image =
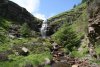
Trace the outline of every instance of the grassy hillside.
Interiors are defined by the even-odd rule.
[[[15,32],[19,32],[14,36],[15,35],[11,35],[11,31],[9,31],[14,29],[15,28],[11,29],[12,27],[10,26],[14,25],[19,26],[13,22],[11,21],[7,21],[9,20],[0,17],[0,67],[25,67],[27,65],[32,65],[36,66],[40,64],[45,61],[45,58],[51,58],[50,52],[48,47],[46,47],[48,46],[42,43],[45,43],[45,39],[43,42],[42,39],[38,37],[38,35],[34,30],[34,33],[31,34],[31,33],[33,30],[30,29],[26,24],[22,25],[19,25],[21,27]],[[29,54],[26,56],[23,55],[22,51],[22,47],[24,47],[28,49],[29,50]],[[17,37],[16,35],[19,34],[21,35]]]
[[[54,57],[53,56],[53,51],[51,52],[50,48],[54,47],[52,42],[54,42],[61,46],[61,49],[58,50],[62,52],[63,51],[66,57],[68,54],[68,56],[82,59],[87,58],[89,58],[90,63],[98,63],[99,65],[99,60],[95,59],[96,58],[91,58],[89,55],[89,50],[87,44],[88,46],[89,41],[87,36],[88,22],[88,18],[87,9],[86,0],[82,0],[82,3],[79,5],[78,5],[72,9],[68,11],[63,12],[59,14],[48,19],[47,20],[49,26],[48,33],[51,33],[51,36],[49,36],[45,39],[42,39],[40,36],[40,32],[37,30],[38,31],[33,30],[34,26],[32,28],[31,29],[29,24],[28,26],[28,22],[21,22],[21,24],[17,21],[13,21],[10,19],[5,18],[1,16],[0,19],[0,67],[39,67],[37,66],[42,65],[47,61],[44,59],[48,58],[55,61],[57,61],[52,58],[56,58]],[[100,41],[97,41],[96,44],[95,48],[96,54],[100,55],[100,46],[99,48]],[[34,18],[34,20],[33,19],[30,20],[33,20],[32,23],[34,25],[33,22],[34,22],[38,25],[39,22],[39,28],[41,25],[42,20],[38,19],[39,18]],[[50,67],[50,65],[45,65],[42,67]],[[26,51],[23,51],[23,47],[24,49]],[[57,59],[58,62],[60,60],[58,59]],[[27,18],[28,20],[30,19],[28,18]],[[37,27],[35,28],[38,29]]]
[[[48,23],[54,34],[51,35],[52,40],[53,40],[59,44],[60,45],[64,47],[65,49],[66,54],[67,54],[73,57],[83,58],[87,58],[87,57],[89,54],[89,50],[88,43],[89,45],[89,40],[87,36],[88,32],[88,18],[87,7],[86,0],[83,0],[81,4],[75,7],[69,11],[64,12],[52,17],[48,19]],[[95,59],[96,58],[92,58],[90,59],[89,59],[91,63],[96,63],[94,62],[98,63],[100,61]],[[100,54],[99,49],[99,45],[96,45],[96,46],[95,50],[97,55],[99,55]],[[96,44],[100,44],[100,39],[97,43],[96,41]]]
[[[71,55],[74,55],[76,57],[81,57],[85,56],[88,50],[88,48],[86,47],[88,43],[87,39],[86,41],[87,30],[88,22],[87,11],[87,7],[86,3],[87,2],[83,3],[77,6],[69,11],[61,13],[48,19],[48,24],[49,22],[50,27],[53,27],[53,31],[56,32],[51,36],[53,40],[57,42],[59,44],[65,47],[65,49],[67,49],[66,53],[67,52],[70,52],[71,50]],[[78,52],[81,52],[77,49],[80,49],[81,47],[82,49],[81,53]]]

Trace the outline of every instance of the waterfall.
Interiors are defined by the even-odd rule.
[[[46,38],[46,34],[47,28],[47,22],[45,21],[43,22],[40,32],[41,30],[41,34],[42,38]]]

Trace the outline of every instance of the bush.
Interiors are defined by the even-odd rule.
[[[7,41],[7,33],[5,29],[1,28],[0,29],[0,43],[5,43],[3,42]]]
[[[28,23],[24,23],[20,29],[20,32],[23,37],[26,37],[31,35],[31,33],[30,35],[31,31],[28,25],[26,24]]]
[[[82,3],[86,2],[88,0],[82,0]]]
[[[77,36],[73,30],[71,29],[70,25],[66,24],[64,24],[52,37],[57,43],[62,45],[63,46],[68,48],[66,49],[70,49],[68,50],[72,51],[73,47],[77,47],[78,46],[80,41],[79,40]]]

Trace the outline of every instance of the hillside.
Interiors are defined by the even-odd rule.
[[[44,62],[45,57],[46,58],[50,58],[51,57],[50,52],[48,48],[44,43],[43,45],[44,40],[43,42],[41,38],[39,38],[40,36],[40,30],[38,30],[42,27],[41,26],[42,23],[44,21],[35,17],[24,8],[11,1],[7,0],[0,0],[0,67],[21,67],[25,66],[23,67],[29,66],[27,67],[31,66],[35,65],[35,66],[40,64],[40,63]]]
[[[24,8],[13,2],[8,0],[0,0],[0,67],[75,67],[99,67],[100,65],[100,30],[100,1],[98,0],[82,0],[82,2],[76,6],[74,6],[71,10],[63,12],[59,14],[47,19],[47,22],[43,22],[43,20],[35,17],[29,12]],[[41,33],[40,29],[43,25],[43,27],[46,26],[41,24],[48,24],[47,29],[47,30],[42,31],[46,33],[45,39],[44,37],[43,39]]]
[[[99,47],[100,38],[99,40],[100,33],[99,35],[100,32],[98,32],[100,28],[98,25],[99,25],[99,9],[100,11],[99,6],[100,2],[97,0],[96,1],[92,0],[93,1],[89,0],[87,2],[84,0],[82,1],[84,2],[79,5],[75,7],[69,11],[64,12],[50,18],[49,18],[47,22],[48,22],[49,28],[48,26],[48,31],[47,35],[51,37],[53,41],[54,40],[57,43],[65,48],[65,52],[69,55],[73,57],[84,58],[88,58],[90,55],[91,59],[89,57],[89,61],[95,63],[99,63],[99,60],[94,60],[94,57],[98,59],[100,59],[99,56],[100,52],[99,51],[100,48]]]

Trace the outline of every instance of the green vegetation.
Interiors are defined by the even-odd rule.
[[[81,39],[78,39],[76,34],[75,33],[68,24],[64,24],[52,37],[58,44],[60,44],[65,47],[71,51],[73,50],[71,49],[78,47],[80,42],[79,40]]]
[[[86,2],[88,0],[82,0],[82,3]]]
[[[18,27],[17,24],[14,24],[14,22],[6,20],[7,19],[0,18],[0,58],[1,58],[2,56],[3,58],[2,60],[0,59],[0,63],[0,67],[26,67],[24,66],[28,65],[39,66],[37,65],[41,64],[45,62],[45,58],[49,58],[50,59],[52,58],[50,52],[49,48],[46,46],[48,45],[45,40],[40,39],[42,38],[37,37],[38,34],[35,31],[31,30],[27,24],[28,23],[25,23],[19,26],[18,30],[17,31],[16,30],[17,28]],[[29,54],[26,56],[20,55],[21,50],[22,52],[21,47],[25,47],[29,50]],[[13,30],[14,28],[14,31],[16,31],[15,33],[18,32],[16,33],[21,34],[21,37],[13,37],[15,38],[10,37],[9,32],[9,30],[11,34],[12,33],[11,31]],[[13,28],[13,25],[15,25],[15,27]],[[32,34],[35,36],[34,38],[32,35]],[[49,67],[48,65],[44,67]],[[45,45],[42,43],[46,43]],[[16,53],[18,52],[19,54]]]
[[[26,57],[22,56],[10,55],[9,54],[9,59],[11,59],[11,61],[0,62],[0,66],[3,67],[23,67],[27,64],[31,64],[35,66],[36,66],[42,63],[43,61],[44,63],[44,59],[47,58],[51,58],[50,55],[50,53],[46,52],[45,53],[37,54],[32,54]]]
[[[0,60],[0,67],[26,67],[28,65],[37,66],[44,63],[46,57],[47,58],[52,59],[52,57],[50,53],[50,49],[48,48],[52,47],[51,42],[49,41],[53,41],[55,42],[59,45],[63,47],[62,50],[63,50],[67,53],[65,54],[69,54],[69,56],[74,57],[83,58],[88,55],[88,46],[87,48],[88,42],[86,36],[87,35],[88,19],[86,12],[87,11],[86,6],[87,8],[86,1],[87,0],[82,0],[82,3],[79,5],[78,6],[74,5],[73,9],[72,9],[69,11],[63,12],[59,14],[48,19],[48,23],[52,28],[53,26],[54,34],[50,36],[50,39],[49,38],[45,39],[38,37],[40,33],[33,30],[29,27],[27,23],[24,23],[19,25],[12,21],[9,21],[1,17],[0,18],[0,58],[4,57],[4,60]],[[97,41],[95,46],[95,50],[97,55],[100,55],[100,41]],[[27,48],[29,51],[28,55],[24,56],[24,55],[20,53],[22,53],[22,49],[20,49],[24,47]],[[36,21],[41,23],[41,22],[38,18],[34,19],[34,22],[36,22]],[[99,63],[99,61],[94,60],[90,61],[93,63],[94,62]],[[15,25],[14,30],[12,29],[13,25]],[[19,34],[20,35],[19,37],[15,36]],[[49,67],[49,65],[48,65],[44,67]],[[18,28],[17,30],[15,29]]]
[[[55,16],[50,18],[50,19],[47,20],[49,21],[53,21],[49,24],[52,26],[53,25],[57,26],[58,25],[60,24],[60,27],[58,29],[56,33],[52,35],[52,38],[59,44],[63,46],[69,50],[70,51],[72,51],[72,55],[74,53],[75,54],[79,54],[79,51],[76,50],[80,47],[81,47],[81,44],[82,46],[81,41],[83,37],[84,39],[84,37],[87,33],[87,29],[88,21],[86,20],[88,20],[86,12],[86,3],[82,3],[82,4],[77,6],[71,10],[66,12],[61,13]],[[85,50],[87,50],[87,48],[84,48],[82,47],[84,49],[82,54],[80,55],[81,57],[86,55],[84,54],[87,54]],[[59,23],[63,22],[63,24],[61,24]],[[87,45],[86,43],[85,45]]]
[[[27,23],[25,23],[21,26],[20,31],[21,35],[25,37],[27,37],[31,35],[31,33],[30,35],[31,31]]]

